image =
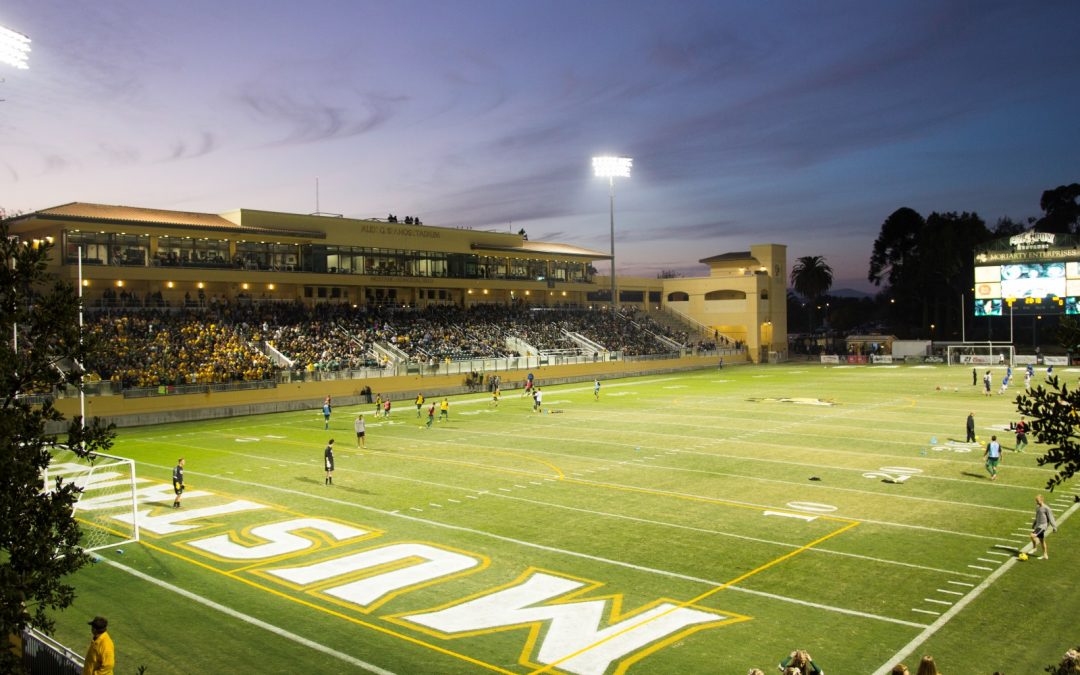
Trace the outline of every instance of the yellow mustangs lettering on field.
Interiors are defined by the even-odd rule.
[[[521,629],[527,632],[518,662],[533,669],[600,675],[617,663],[616,672],[622,672],[631,664],[695,631],[749,619],[744,616],[695,607],[662,598],[628,612],[621,611],[622,594],[585,598],[579,597],[603,584],[532,568],[513,582],[429,610],[386,617],[391,622],[444,640]],[[255,575],[363,613],[369,613],[400,594],[485,569],[491,561],[485,556],[425,542],[395,542],[302,565],[249,569]],[[252,562],[261,559],[267,564],[310,550],[318,550],[323,539],[352,543],[382,534],[370,528],[345,524],[324,519],[303,517],[245,529],[244,533],[226,533],[184,542],[183,547],[219,561]],[[301,536],[294,533],[322,533],[323,537]]]

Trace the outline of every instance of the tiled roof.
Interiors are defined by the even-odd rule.
[[[249,234],[284,235],[301,237],[324,238],[324,233],[310,230],[291,230],[272,228],[247,226],[235,223],[217,214],[178,211],[76,202],[41,210],[20,216],[19,219],[38,217],[93,223],[127,223],[189,229],[196,229],[231,232],[238,234]]]
[[[752,255],[750,251],[740,251],[724,253],[699,260],[700,263],[707,264],[719,262],[724,262],[748,260],[756,260]]]
[[[592,259],[609,259],[610,255],[605,253],[570,245],[550,242],[530,241],[524,241],[519,245],[472,244],[472,250],[488,250],[506,252],[531,253],[550,255],[560,255],[578,257],[584,257]]]

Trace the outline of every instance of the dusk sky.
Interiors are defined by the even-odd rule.
[[[7,0],[0,5],[0,24],[32,38],[29,70],[0,69],[0,207],[25,212],[76,201],[217,213],[241,207],[299,213],[316,212],[315,179],[320,181],[319,210],[354,217],[418,216],[429,225],[528,232],[530,238],[609,249],[607,180],[592,177],[591,156],[614,153],[634,157],[634,176],[616,182],[617,273],[655,277],[661,269],[702,276],[701,258],[762,243],[787,244],[789,265],[800,255],[824,255],[835,271],[834,288],[871,288],[866,278],[872,244],[885,217],[903,205],[921,212],[975,210],[989,223],[1038,215],[1041,191],[1080,179],[1080,2],[778,2],[490,1],[110,1]]]

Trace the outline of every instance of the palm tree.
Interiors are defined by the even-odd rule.
[[[804,256],[797,259],[791,271],[790,280],[793,289],[808,300],[813,308],[819,298],[825,295],[831,289],[833,278],[833,271],[822,256]],[[811,321],[811,331],[813,326]]]

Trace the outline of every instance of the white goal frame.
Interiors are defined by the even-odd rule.
[[[1016,360],[1015,347],[1010,343],[983,343],[954,343],[946,346],[947,360],[947,365],[978,366],[1016,366]]]
[[[86,553],[138,542],[140,538],[135,460],[102,453],[93,453],[90,459],[80,458],[69,450],[58,450],[53,452],[53,459],[42,475],[44,491],[53,491],[58,477],[79,487],[81,491],[71,509],[83,532],[80,548]]]

